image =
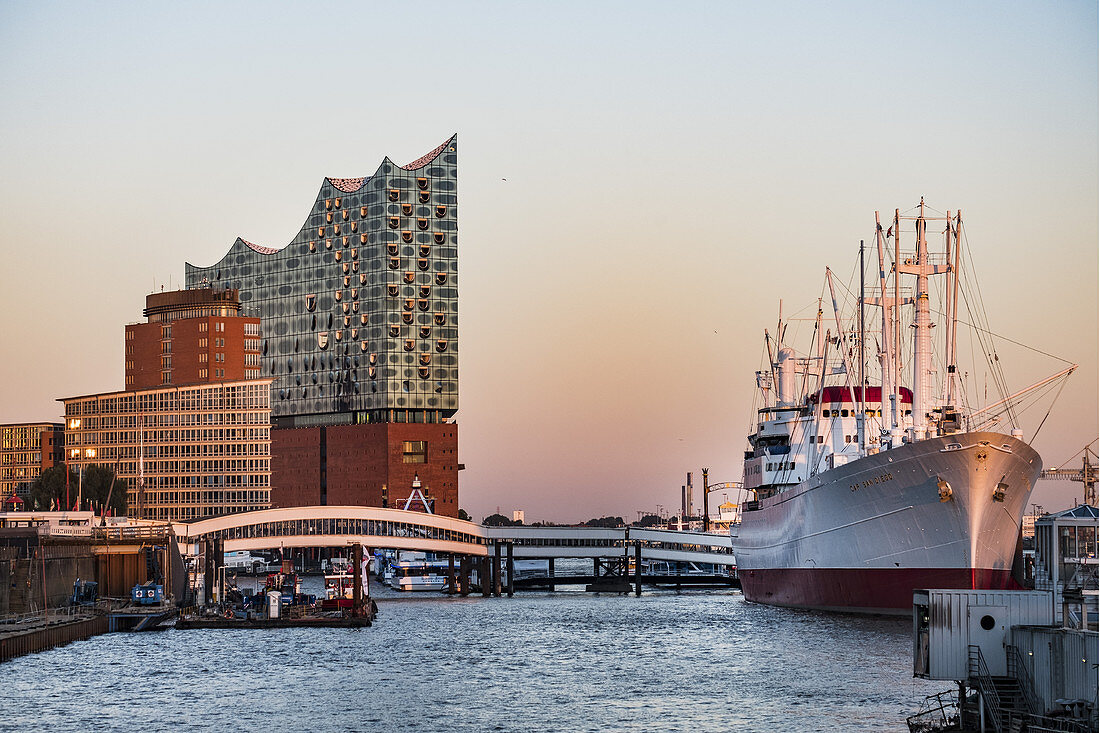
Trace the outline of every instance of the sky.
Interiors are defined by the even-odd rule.
[[[1034,441],[1047,466],[1073,466],[1098,432],[1098,26],[1096,2],[896,3],[497,3],[279,4],[22,3],[0,0],[0,335],[0,422],[59,419],[57,398],[123,388],[123,324],[139,321],[146,293],[183,284],[183,262],[207,265],[219,259],[236,237],[281,248],[297,233],[324,177],[370,176],[384,156],[409,163],[457,131],[460,141],[460,504],[476,518],[523,508],[528,520],[572,521],[677,507],[686,472],[709,467],[712,482],[739,481],[765,327],[774,329],[780,298],[788,314],[816,305],[826,264],[849,279],[860,239],[872,240],[875,211],[909,210],[922,198],[939,211],[960,209],[991,329],[1018,342],[1079,365]],[[1006,343],[998,355],[1010,387],[1021,388],[1061,368],[1064,362]],[[1031,499],[1050,510],[1072,506],[1081,484],[1043,481]],[[1028,415],[1030,440],[1050,401]]]

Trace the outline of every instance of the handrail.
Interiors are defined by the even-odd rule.
[[[1014,676],[1020,688],[1029,714],[1036,715],[1042,714],[1041,705],[1034,693],[1034,688],[1031,676],[1017,647],[1013,645],[1007,645],[1006,648],[1009,673]]]
[[[999,733],[1004,733],[1001,718],[1001,702],[979,646],[975,645],[968,645],[968,672],[971,679],[977,682],[982,702],[992,719],[995,730]]]

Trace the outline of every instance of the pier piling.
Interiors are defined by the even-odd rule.
[[[507,542],[507,559],[506,563],[507,577],[507,597],[513,597],[514,593],[514,542]]]
[[[502,594],[502,548],[501,543],[497,542],[494,545],[493,570],[493,595],[499,598]]]
[[[635,593],[636,597],[640,597],[641,593],[641,577],[642,563],[641,542],[637,540],[634,544],[635,556],[634,576],[635,586]]]
[[[548,558],[548,570],[549,588],[550,592],[554,592],[555,588],[554,577],[555,577],[554,558]]]

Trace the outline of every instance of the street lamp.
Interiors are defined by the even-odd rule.
[[[82,500],[82,487],[83,463],[82,461],[79,465],[78,496],[77,510],[81,510]],[[84,451],[84,457],[89,460],[96,458],[96,449],[88,447]],[[73,451],[79,455],[79,450]]]

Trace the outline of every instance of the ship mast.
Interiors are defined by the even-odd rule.
[[[915,258],[904,263],[895,263],[897,273],[916,275],[914,335],[912,431],[911,440],[918,440],[926,437],[928,429],[927,418],[932,396],[931,339],[931,322],[929,306],[929,275],[940,274],[948,271],[948,267],[929,264],[926,236],[925,204],[922,196],[919,215],[916,221],[917,249]]]

